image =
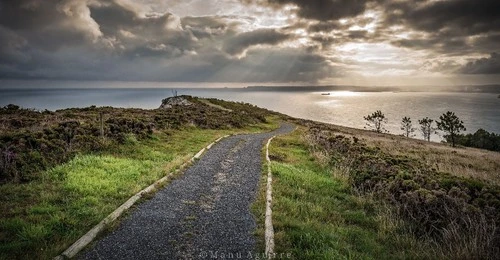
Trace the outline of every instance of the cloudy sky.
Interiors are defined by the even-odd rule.
[[[380,85],[438,85],[489,84],[500,83],[500,0],[415,0],[411,1],[389,0],[166,0],[0,0],[0,80],[144,81],[167,82],[258,83]]]

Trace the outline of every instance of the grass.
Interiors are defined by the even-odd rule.
[[[445,172],[462,177],[469,177],[500,185],[500,176],[498,173],[500,170],[500,153],[480,149],[465,147],[454,148],[446,144],[425,141],[393,135],[383,134],[378,134],[373,132],[338,126],[330,126],[331,133],[347,136],[345,137],[357,137],[363,142],[370,146],[375,147],[388,154],[394,156],[407,156],[412,159],[418,160],[430,166],[435,167],[438,171]]]
[[[498,247],[498,222],[500,154],[471,148],[452,148],[446,145],[342,127],[297,120],[302,126],[291,134],[274,139],[270,147],[273,175],[273,215],[277,253],[297,259],[359,259],[486,258],[495,254]],[[279,119],[285,117],[242,103],[233,103],[215,99],[199,100],[190,98],[196,105],[188,110],[173,107],[170,111],[102,108],[73,109],[43,113],[27,110],[4,110],[0,118],[0,125],[5,131],[0,138],[0,150],[13,158],[3,160],[1,169],[21,175],[15,178],[5,172],[0,173],[0,259],[48,259],[58,254],[132,195],[177,168],[207,144],[221,136],[232,133],[268,131],[277,127]],[[256,234],[263,239],[267,166],[264,165],[259,195],[252,207],[258,226]],[[109,117],[105,122],[106,141],[102,141],[96,119],[100,111]],[[437,230],[440,241],[415,234],[426,229]],[[259,239],[259,252],[263,252],[263,240]]]
[[[188,127],[178,130],[168,130],[156,132],[149,138],[139,140],[132,134],[127,135],[125,143],[103,152],[79,154],[69,161],[40,173],[41,177],[27,183],[7,183],[0,186],[0,195],[2,203],[0,207],[0,259],[50,259],[60,253],[131,196],[178,167],[201,149],[217,138],[228,134],[246,132],[268,131],[278,126],[277,117],[269,117],[268,123],[252,125],[241,129],[213,130]]]
[[[272,161],[273,183],[273,224],[275,232],[275,252],[279,254],[289,254],[295,259],[385,259],[420,258],[422,246],[415,239],[402,233],[398,234],[404,223],[398,222],[388,217],[384,207],[375,203],[371,199],[358,196],[353,192],[345,178],[334,176],[342,176],[336,174],[309,151],[308,144],[304,141],[305,129],[302,127],[288,135],[275,138],[270,147],[270,157]],[[261,189],[257,200],[252,207],[259,226],[257,233],[258,237],[263,238],[264,213],[265,205],[265,182],[267,169],[261,180]],[[260,251],[263,251],[263,242],[260,238]]]
[[[209,100],[205,99],[199,99],[199,101],[207,105],[227,112],[232,112],[232,110],[230,109],[228,109],[224,107],[210,102]]]
[[[73,108],[54,111],[38,111],[30,109],[24,109],[14,105],[8,105],[0,108],[0,165],[0,185],[10,182],[18,183],[34,181],[42,171],[71,160],[75,155],[108,150],[118,144],[134,142],[152,137],[153,133],[168,130],[177,130],[191,126],[195,126],[201,129],[226,129],[242,128],[266,123],[266,117],[281,115],[249,104],[227,102],[214,99],[203,99],[187,96],[180,97],[190,105],[175,105],[167,109],[144,109],[101,107]],[[169,102],[168,98],[161,102]]]
[[[489,156],[478,156],[479,152],[494,157],[494,153],[472,149],[468,154],[464,148],[453,148],[440,144],[428,143],[397,136],[387,135],[312,122],[305,122],[308,127],[306,138],[312,153],[324,164],[331,168],[334,177],[344,179],[361,197],[374,198],[390,211],[388,220],[397,223],[402,223],[405,233],[427,243],[425,252],[432,252],[431,257],[442,259],[490,259],[498,255],[500,234],[498,229],[499,217],[500,188],[494,180],[498,177],[494,170],[495,166],[489,165]],[[434,158],[449,166],[448,170],[422,158]],[[476,161],[468,165],[469,173],[460,170],[462,166],[456,166],[468,161]],[[484,175],[478,176],[477,171],[486,170]],[[453,162],[445,160],[449,157],[453,158]]]

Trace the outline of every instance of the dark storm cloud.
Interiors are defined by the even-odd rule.
[[[316,32],[329,32],[335,30],[347,29],[349,27],[347,27],[339,22],[340,21],[329,21],[325,22],[319,22],[309,25],[307,28],[308,31],[313,33]]]
[[[348,37],[353,40],[362,39],[366,39],[368,34],[368,31],[364,30],[352,30],[348,32]]]
[[[166,58],[179,55],[186,51],[193,50],[197,45],[195,37],[191,31],[181,29],[181,19],[170,13],[166,13],[144,16],[139,15],[136,11],[131,8],[112,2],[105,2],[104,4],[94,5],[90,5],[91,16],[99,26],[103,34],[103,37],[113,40],[112,43],[116,49],[130,57],[141,57],[155,55],[160,55]]]
[[[322,21],[335,20],[347,17],[354,17],[364,12],[368,2],[373,2],[370,0],[245,0],[245,2],[251,3],[255,3],[277,7],[291,4],[296,6],[299,8],[297,12],[298,15],[303,18],[312,19]]]
[[[464,67],[459,70],[460,73],[467,74],[500,74],[500,54],[496,53],[491,53],[489,58],[482,58],[474,61],[468,62]]]
[[[192,8],[200,15],[212,3],[219,7],[232,5],[232,10],[215,15],[178,17],[170,7],[160,10],[141,5],[136,1],[114,0],[60,0],[54,1],[34,0],[0,1],[0,78],[169,81],[252,82],[284,82],[291,81],[314,82],[346,75],[353,70],[367,68],[371,71],[391,69],[392,64],[372,63],[348,64],[349,57],[338,55],[354,55],[336,48],[351,43],[383,43],[392,48],[397,47],[424,51],[431,61],[422,60],[421,70],[432,72],[475,74],[500,74],[498,69],[500,33],[500,2],[489,0],[408,1],[390,0],[242,0],[242,2],[257,4],[257,8],[249,10],[256,5],[242,5],[237,1],[224,2],[186,1],[164,2],[146,1],[154,6],[183,5],[184,14]],[[483,57],[491,53],[491,57],[470,61],[471,57]],[[354,48],[350,53],[359,52]]]
[[[29,61],[29,57],[25,54],[27,43],[27,41],[13,32],[13,31],[6,28],[0,25],[0,64],[5,63],[20,63]]]
[[[343,70],[330,65],[327,59],[319,55],[300,50],[290,48],[278,49],[254,49],[248,50],[245,56],[239,59],[235,59],[216,49],[210,48],[202,52],[194,63],[187,57],[179,57],[172,62],[161,69],[163,73],[159,74],[153,70],[147,78],[159,81],[186,81],[187,78],[191,82],[316,82],[319,80],[330,77],[338,77],[342,75]],[[130,77],[135,78],[133,71],[127,72]]]
[[[455,37],[451,38],[442,37],[432,37],[427,38],[420,37],[414,38],[394,40],[390,42],[397,47],[429,50],[433,52],[444,53],[450,56],[458,56],[466,54],[475,53],[479,50],[472,45],[464,38],[460,38]]]
[[[238,34],[232,37],[226,41],[223,47],[224,50],[231,55],[240,54],[245,51],[249,47],[255,45],[263,44],[270,45],[275,45],[284,41],[290,38],[290,36],[286,34],[281,33],[274,29],[259,29],[257,30]]]
[[[303,50],[299,50],[291,48],[282,48],[278,50],[274,49],[252,49],[247,51],[246,56],[240,59],[232,59],[225,56],[219,56],[223,60],[209,66],[204,66],[194,73],[186,71],[182,73],[195,75],[197,81],[213,81],[213,75],[218,75],[217,80],[222,81],[232,81],[236,78],[242,82],[316,82],[325,78],[341,76],[343,72],[342,68],[338,68],[330,64],[328,60],[322,56]],[[214,60],[213,57],[209,60]]]
[[[500,30],[500,1],[496,0],[449,0],[447,1],[434,1],[430,2],[422,1],[398,1],[387,5],[387,14],[389,23],[402,22],[418,30],[430,32],[435,32],[443,30],[448,34],[463,35],[472,35]]]
[[[323,56],[305,51],[300,51],[289,48],[278,51],[270,49],[249,51],[247,58],[242,62],[246,63],[243,67],[249,66],[250,72],[245,79],[249,81],[253,78],[263,79],[262,81],[284,82],[297,81],[316,82],[325,78],[338,77],[343,75],[343,69],[331,65],[327,59]],[[266,66],[260,66],[260,64],[266,64]]]
[[[487,53],[496,52],[500,52],[500,46],[499,48],[500,38],[500,32],[489,34],[477,36],[473,41],[474,47],[483,52]]]
[[[101,31],[106,34],[112,34],[116,33],[119,29],[126,28],[140,27],[141,26],[147,25],[147,22],[140,18],[137,13],[133,9],[122,6],[114,2],[110,1],[106,1],[98,4],[90,5],[91,16],[99,25]],[[155,20],[157,21],[153,24],[160,25],[166,23],[169,14],[167,13]]]
[[[314,36],[310,36],[310,39],[316,42],[321,45],[322,48],[325,49],[329,47],[333,44],[336,43],[337,39],[336,38],[332,36],[318,35],[312,35]]]
[[[494,0],[449,0],[447,1],[395,1],[386,3],[384,15],[385,17],[384,22],[381,26],[384,28],[394,25],[400,25],[405,26],[405,31],[410,32],[424,32],[426,35],[415,34],[407,39],[392,40],[392,43],[397,46],[416,49],[423,49],[451,55],[462,55],[470,53],[486,53],[498,50],[498,39],[491,38],[490,35],[500,33],[500,1]],[[497,48],[492,48],[494,44]]]
[[[279,50],[267,49],[254,49],[248,50],[245,56],[238,59],[230,56],[214,48],[208,48],[200,51],[200,55],[192,56],[182,56],[159,62],[153,57],[147,57],[130,62],[125,62],[121,59],[111,60],[99,65],[96,69],[88,69],[85,73],[66,70],[68,78],[79,79],[94,79],[135,81],[206,82],[309,82],[313,83],[325,78],[342,76],[343,69],[334,67],[324,57],[306,51],[288,48]],[[97,68],[104,68],[107,64],[106,74],[102,75]],[[122,66],[112,66],[112,63],[120,63]],[[58,68],[53,71],[64,70],[64,68]]]
[[[181,20],[182,27],[186,30],[190,30],[196,38],[211,38],[215,36],[226,34],[228,29],[231,30],[233,29],[225,22],[223,17],[207,17],[209,16],[201,17],[194,17],[191,16],[187,17],[183,17]]]
[[[456,73],[458,69],[462,66],[458,63],[452,60],[440,61],[442,60],[428,60],[423,63],[419,68],[420,71],[435,72],[441,72],[447,74],[452,74]]]
[[[9,30],[15,31],[19,36],[29,41],[30,44],[35,44],[40,48],[46,49],[52,51],[64,46],[71,46],[83,44],[87,42],[95,40],[100,34],[97,24],[93,23],[88,16],[88,9],[85,1],[70,0],[62,1],[18,0],[20,1],[4,1],[0,3],[0,25]]]
[[[168,39],[173,33],[176,39],[181,35],[175,35],[176,28],[176,23],[180,23],[180,19],[170,13],[157,14],[148,16],[139,16],[139,14],[133,10],[113,2],[105,4],[97,5],[90,5],[91,16],[99,26],[100,29],[105,36],[116,36],[125,31],[130,32],[134,35],[142,36],[143,39],[162,41]]]
[[[414,49],[422,49],[452,55],[459,55],[497,51],[499,47],[491,48],[495,44],[499,45],[497,39],[491,39],[488,35],[500,33],[500,0],[455,0],[433,1],[422,0],[414,1],[384,0],[345,1],[321,0],[247,0],[253,3],[280,8],[290,4],[299,7],[296,11],[299,16],[316,22],[310,23],[305,27],[309,33],[312,33],[311,40],[318,40],[322,38],[330,39],[324,45],[334,42],[331,37],[313,35],[318,32],[328,33],[335,36],[335,42],[339,44],[353,41],[380,42],[389,42],[396,46]],[[374,18],[360,16],[367,10],[379,10],[382,15],[382,20],[377,23],[376,31],[370,35],[363,31],[353,32],[346,32],[348,28],[355,25],[362,26]],[[399,32],[425,32],[427,35],[413,34],[407,39],[395,39],[394,35]],[[479,39],[470,39],[471,36],[483,36]],[[349,18],[343,23],[339,22],[340,18]],[[401,26],[396,30],[391,28],[394,26]]]
[[[219,16],[189,17],[180,18],[170,13],[143,15],[132,6],[109,0],[93,1],[67,0],[55,2],[32,0],[24,0],[15,3],[11,2],[0,5],[0,78],[33,79],[103,80],[146,81],[233,82],[287,82],[291,81],[312,82],[331,77],[337,77],[343,74],[343,69],[331,65],[328,59],[315,52],[315,48],[271,48],[276,45],[293,39],[288,30],[264,29],[241,32],[239,26],[251,23],[252,17]],[[23,15],[29,19],[23,20]]]

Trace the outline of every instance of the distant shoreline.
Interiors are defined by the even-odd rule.
[[[306,92],[315,91],[342,91],[365,92],[435,92],[439,93],[442,92],[465,93],[500,93],[500,85],[474,85],[452,86],[404,86],[400,87],[388,86],[374,86],[370,87],[360,86],[332,85],[327,85],[323,86],[249,86],[245,88],[252,91],[275,91]]]
[[[245,83],[225,82],[160,82],[138,81],[131,82],[115,81],[82,81],[60,80],[24,80],[0,79],[0,91],[13,90],[43,90],[52,89],[56,90],[65,89],[167,89],[187,90],[196,89],[216,90],[267,91],[288,91],[293,92],[316,91],[343,91],[366,92],[428,92],[483,93],[495,93],[500,94],[500,84],[495,83],[476,85],[471,84],[467,85],[404,85],[374,85],[370,86],[364,85],[309,84],[291,83],[267,83],[249,82]]]
[[[172,90],[205,90],[222,91],[226,90],[246,92],[319,92],[342,91],[347,91],[365,93],[378,93],[382,92],[403,93],[469,93],[500,94],[500,85],[485,85],[481,86],[464,86],[442,87],[373,87],[351,86],[263,86],[233,87],[208,87],[204,88],[196,87],[145,87],[147,88],[139,87],[58,87],[6,87],[4,88],[0,87],[0,91],[50,91],[55,90],[59,91],[64,90],[70,91],[75,90],[158,90],[163,90],[167,91]]]

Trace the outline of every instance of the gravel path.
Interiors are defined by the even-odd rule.
[[[256,225],[249,206],[254,200],[258,187],[262,164],[261,150],[265,141],[274,135],[290,132],[294,127],[289,124],[283,124],[278,130],[268,133],[232,136],[224,139],[209,150],[192,166],[187,169],[183,175],[164,188],[157,192],[153,198],[139,205],[120,225],[116,230],[97,242],[80,256],[81,259],[212,259],[235,258],[245,259],[253,256],[255,245],[254,233]]]

